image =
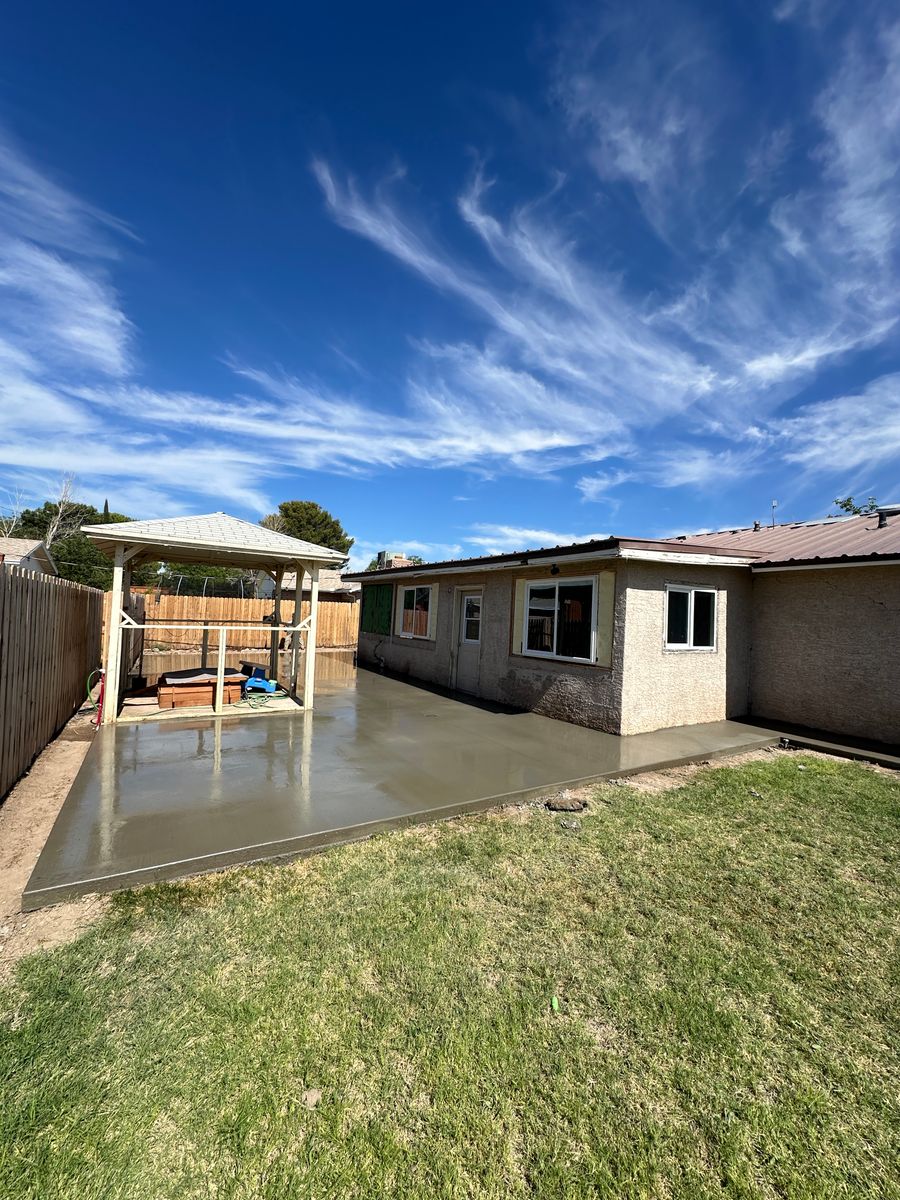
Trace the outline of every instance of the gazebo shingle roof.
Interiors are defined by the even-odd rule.
[[[206,515],[111,523],[83,526],[81,531],[106,554],[113,558],[117,544],[146,546],[142,556],[180,562],[268,567],[302,560],[327,564],[342,562],[346,556],[340,552],[305,541],[217,511]]]

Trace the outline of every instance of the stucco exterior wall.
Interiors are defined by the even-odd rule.
[[[482,698],[616,734],[620,728],[623,631],[625,619],[625,588],[616,569],[612,667],[535,658],[512,652],[512,629],[516,579],[551,579],[549,566],[521,571],[497,571],[448,576],[416,576],[416,584],[433,584],[438,590],[438,608],[433,641],[360,633],[358,654],[361,661],[375,666],[380,658],[389,670],[444,686],[452,686],[456,644],[457,592],[479,586],[483,595],[478,694]],[[592,576],[608,566],[598,562],[561,567],[559,578]]]
[[[750,572],[740,567],[699,567],[630,561],[626,566],[627,618],[624,629],[624,664],[621,733],[629,734],[688,724],[710,722],[748,713],[752,586]],[[688,584],[716,588],[716,647],[712,650],[665,649],[666,584]]]
[[[754,715],[849,735],[900,744],[900,565],[761,573],[753,577],[753,647],[751,661],[751,710]]]

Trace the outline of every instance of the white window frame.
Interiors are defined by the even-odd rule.
[[[564,662],[594,663],[596,655],[598,589],[596,576],[580,577],[567,577],[564,576],[526,580],[523,610],[522,643],[521,653],[525,656]],[[590,584],[592,588],[590,635],[590,653],[588,657],[579,657],[559,655],[556,651],[558,632],[558,590],[559,586]],[[554,611],[554,652],[549,652],[528,649],[528,626],[531,588],[556,587],[556,605]]]
[[[709,653],[717,651],[718,623],[718,588],[699,585],[676,584],[666,584],[666,592],[663,631],[663,642],[665,650],[688,651],[699,653]],[[693,645],[694,627],[694,595],[697,591],[713,595],[712,616],[712,645]],[[684,643],[669,643],[668,638],[669,610],[669,595],[674,592],[688,594],[687,634],[689,640]]]
[[[463,645],[481,645],[482,620],[483,614],[483,592],[474,590],[462,591],[460,599],[460,617],[462,636],[460,640]],[[465,613],[465,606],[467,598],[477,598],[479,602],[479,615],[477,619],[479,635],[477,639],[471,639],[466,636],[467,619]]]
[[[398,585],[398,636],[405,639],[426,640],[431,640],[433,616],[433,596],[435,588],[434,584],[414,584],[410,585]],[[429,594],[428,617],[427,630],[425,634],[419,634],[403,631],[403,620],[405,595],[408,591],[427,590]]]

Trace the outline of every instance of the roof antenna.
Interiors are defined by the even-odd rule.
[[[775,526],[775,511],[778,505],[778,501],[773,499],[771,502],[772,516],[772,528],[776,527]]]

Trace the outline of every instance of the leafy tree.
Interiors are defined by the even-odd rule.
[[[110,590],[112,582],[112,566],[109,559],[80,531],[82,525],[124,521],[132,519],[120,513],[101,513],[95,506],[66,501],[64,514],[67,532],[62,536],[57,535],[52,544],[51,552],[61,577],[104,590]],[[56,501],[46,501],[40,508],[22,510],[16,532],[17,536],[46,539],[53,529],[60,527],[59,506]],[[149,585],[157,581],[158,564],[150,562],[139,565],[134,571],[132,578],[135,584]]]
[[[877,511],[877,501],[874,496],[870,496],[864,504],[857,504],[852,496],[848,496],[843,498],[835,498],[834,503],[841,512],[838,514],[829,514],[833,516],[842,514],[855,515],[864,515]]]
[[[415,555],[409,555],[411,556],[406,556],[411,565],[424,565],[424,559]],[[378,560],[376,556],[369,563],[365,569],[367,571],[374,571],[378,569]]]
[[[314,501],[306,500],[291,500],[281,502],[276,513],[270,514],[259,523],[266,527],[274,529],[287,535],[348,554],[355,540],[348,535],[339,521],[329,512]]]

